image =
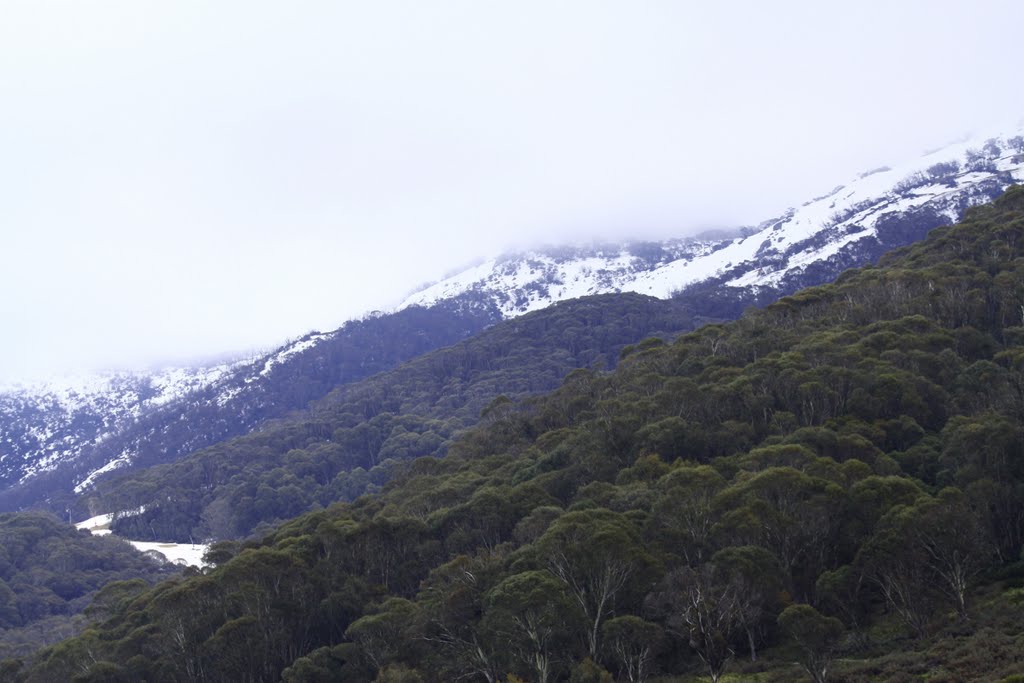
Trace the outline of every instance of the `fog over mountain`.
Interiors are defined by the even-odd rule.
[[[1024,98],[1008,55],[1024,15],[1020,2],[864,2],[837,8],[806,2],[696,7],[682,3],[516,3],[498,7],[462,1],[440,5],[235,2],[198,4],[31,2],[10,4],[0,25],[0,250],[6,256],[0,274],[0,383],[67,370],[140,365],[272,346],[314,328],[328,329],[371,310],[396,306],[412,290],[476,259],[538,243],[683,236],[707,228],[757,225],[863,171],[909,159],[968,133],[1001,130],[1024,115]]]

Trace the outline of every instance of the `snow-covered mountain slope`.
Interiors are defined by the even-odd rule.
[[[312,333],[259,357],[207,367],[167,369],[149,373],[140,372],[70,377],[29,386],[0,387],[0,512],[48,502],[49,508],[73,504],[74,495],[88,491],[100,477],[113,475],[126,468],[167,462],[222,440],[248,432],[265,421],[302,408],[342,383],[361,379],[430,350],[457,342],[497,320],[496,312],[475,307],[448,305],[428,310],[413,308],[391,316],[371,316],[350,322],[332,333]]]
[[[65,376],[27,385],[17,385],[0,388],[0,484],[22,484],[41,474],[54,471],[73,463],[88,467],[84,471],[77,467],[73,490],[77,493],[90,487],[100,475],[131,465],[137,455],[138,439],[126,441],[119,438],[158,415],[184,414],[195,403],[211,403],[221,406],[244,400],[243,394],[256,392],[258,388],[254,383],[266,375],[272,366],[308,347],[310,339],[289,343],[265,357],[198,367],[170,367],[153,371],[113,372]],[[106,453],[101,463],[84,456]]]
[[[246,362],[191,368],[166,368],[151,372],[120,372],[70,375],[27,385],[16,385],[0,388],[0,481],[23,481],[39,473],[51,470],[63,462],[77,457],[85,447],[102,443],[115,431],[153,409],[215,384]],[[123,466],[127,458],[116,458],[105,464],[94,475]],[[92,473],[79,483],[86,487],[93,477]]]
[[[844,269],[873,262],[886,250],[921,239],[931,228],[958,220],[967,208],[994,199],[1010,185],[1024,181],[1024,126],[999,136],[983,136],[949,146],[908,163],[865,173],[827,194],[732,238],[697,238],[660,243],[629,244],[596,248],[566,248],[525,252],[492,259],[425,288],[409,296],[399,307],[431,304],[448,299],[469,298],[495,303],[506,318],[519,315],[557,301],[588,294],[629,291],[665,298],[690,290],[720,295],[722,290],[744,290],[733,294],[753,301],[766,292],[776,296],[830,280]]]

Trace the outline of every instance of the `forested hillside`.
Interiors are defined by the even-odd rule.
[[[118,601],[142,592],[156,581],[179,573],[180,568],[163,560],[143,556],[123,540],[81,532],[50,515],[39,513],[0,514],[0,659],[23,655],[78,633],[89,619],[103,618]],[[0,665],[0,680],[6,680]]]
[[[298,517],[258,542],[218,544],[209,555],[218,565],[204,575],[169,581],[117,608],[106,620],[23,665],[5,664],[14,681],[539,681],[697,681],[735,671],[754,681],[1007,681],[1022,670],[1024,655],[1024,426],[1024,189],[1014,187],[992,205],[973,209],[959,226],[936,229],[925,242],[894,254],[877,267],[848,272],[834,284],[805,290],[732,323],[706,326],[669,344],[653,341],[627,348],[613,373],[581,367],[548,396],[491,404],[482,423],[453,441],[444,458],[423,457],[400,469],[379,494]]]
[[[597,296],[561,304],[496,326],[458,344],[420,357],[395,369],[360,382],[339,387],[309,410],[271,424],[257,432],[204,449],[180,461],[104,482],[92,497],[91,507],[113,511],[145,509],[145,513],[116,518],[113,528],[120,535],[141,539],[226,539],[244,536],[259,527],[338,501],[350,500],[385,483],[398,463],[423,455],[444,455],[453,436],[477,422],[482,414],[499,415],[510,398],[555,389],[566,374],[577,368],[614,366],[621,347],[651,335],[671,335],[693,327],[684,305],[633,294]]]

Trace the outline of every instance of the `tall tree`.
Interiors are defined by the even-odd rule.
[[[502,581],[489,592],[485,601],[485,627],[507,647],[515,664],[525,670],[538,683],[547,683],[553,679],[562,660],[564,634],[573,627],[574,608],[565,593],[563,584],[545,570],[535,570],[512,575]]]
[[[762,639],[764,624],[767,617],[773,614],[785,581],[784,574],[775,557],[763,548],[755,546],[727,547],[713,555],[711,562],[728,582],[735,586],[735,602],[739,624],[746,637],[751,661],[757,661],[757,643]]]
[[[501,576],[503,557],[493,554],[483,554],[472,557],[462,555],[434,570],[424,583],[417,600],[422,607],[421,637],[437,649],[441,660],[438,667],[441,671],[451,672],[451,677],[481,676],[489,683],[495,683],[500,675],[499,657],[493,639],[489,639],[481,624],[484,597]]]
[[[725,478],[709,465],[684,465],[676,467],[657,482],[658,495],[649,524],[654,531],[665,537],[666,551],[681,555],[689,565],[696,565],[708,558],[712,528],[718,516],[713,505],[716,496],[726,485]]]
[[[603,636],[622,675],[631,683],[644,683],[651,673],[654,659],[661,645],[662,631],[659,626],[634,615],[624,615],[608,620],[603,627]]]
[[[537,544],[538,553],[551,573],[563,583],[589,624],[585,637],[589,656],[597,662],[604,657],[600,649],[600,628],[603,621],[614,611],[616,598],[627,588],[631,579],[642,583],[645,574],[654,563],[642,547],[636,527],[621,514],[601,509],[571,512],[555,520]]]
[[[827,683],[829,674],[836,649],[844,630],[842,624],[838,619],[824,616],[808,604],[795,604],[788,607],[779,615],[778,622],[781,628],[796,641],[800,649],[799,663],[811,676],[815,683]]]
[[[652,614],[663,618],[669,631],[684,639],[706,665],[713,683],[718,683],[726,665],[735,654],[732,643],[741,628],[739,585],[734,582],[724,580],[715,565],[705,564],[696,568],[688,567],[677,568],[666,575],[646,600],[647,608]]]

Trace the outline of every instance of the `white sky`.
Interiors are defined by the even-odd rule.
[[[1024,1],[697,2],[478,2],[342,2],[1,0],[0,25],[0,382],[68,370],[133,365],[268,347],[313,328],[328,330],[363,312],[394,305],[412,288],[480,256],[537,242],[682,235],[700,228],[758,223],[875,166],[902,161],[966,133],[1024,116],[1019,60]]]

